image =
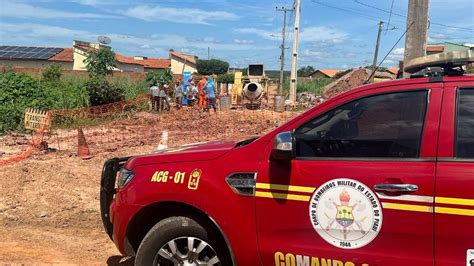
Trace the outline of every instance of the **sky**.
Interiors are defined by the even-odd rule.
[[[112,39],[111,46],[118,53],[128,56],[142,56],[167,58],[169,49],[195,55],[202,59],[208,59],[208,47],[211,57],[229,62],[231,68],[242,68],[253,63],[264,63],[266,69],[279,70],[280,47],[282,39],[283,12],[275,11],[276,7],[292,8],[295,0],[202,0],[198,1],[184,0],[136,0],[132,1],[114,0],[77,0],[65,1],[43,0],[0,0],[0,45],[13,45],[63,47],[72,47],[73,40],[96,42],[98,36],[105,35]],[[381,35],[379,62],[386,56],[383,66],[396,67],[403,56],[404,38],[395,44],[405,31],[408,0],[301,0],[301,20],[300,25],[298,67],[311,66],[317,69],[344,69],[372,64],[379,20],[384,21],[384,30]],[[474,44],[474,0],[430,0],[430,25],[428,37],[428,43],[454,42]],[[287,12],[287,18],[285,70],[290,69],[293,38],[294,12]]]

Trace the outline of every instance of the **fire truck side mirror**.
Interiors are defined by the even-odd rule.
[[[293,132],[287,131],[289,132],[282,132],[276,135],[274,139],[273,147],[271,155],[272,159],[278,161],[287,161],[291,160],[295,157],[294,152],[294,136]]]

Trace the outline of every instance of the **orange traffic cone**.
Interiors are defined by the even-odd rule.
[[[90,153],[84,134],[82,128],[78,128],[78,153],[77,153],[79,158],[84,159],[84,160],[93,158],[94,157],[90,155]]]

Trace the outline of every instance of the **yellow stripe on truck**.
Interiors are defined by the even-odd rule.
[[[311,193],[316,189],[313,187],[298,186],[290,185],[275,184],[263,183],[257,183],[256,186],[257,189],[265,189],[272,190],[285,191],[298,192]]]
[[[435,207],[435,211],[436,213],[445,214],[457,215],[470,216],[474,216],[474,210],[470,209],[451,208],[443,207]]]
[[[474,199],[467,199],[457,198],[439,197],[435,197],[435,201],[436,203],[449,204],[461,205],[470,206],[474,206]]]
[[[427,212],[433,212],[433,208],[430,206],[415,205],[409,204],[402,204],[396,203],[382,202],[382,206],[387,209],[402,210],[408,211]]]
[[[300,195],[292,194],[280,193],[264,192],[260,191],[256,191],[256,194],[254,194],[258,197],[270,198],[281,199],[289,200],[304,201],[308,202],[310,200],[310,196]]]
[[[309,202],[311,198],[311,195],[303,195],[293,194],[290,192],[295,192],[312,194],[316,188],[312,187],[279,184],[263,183],[256,183],[256,189],[265,190],[271,190],[269,191],[256,191],[255,196],[264,198],[268,198]],[[474,209],[451,208],[445,207],[440,207],[426,206],[414,204],[408,204],[388,202],[381,202],[383,207],[387,209],[420,212],[433,213],[470,216],[474,216]],[[378,193],[378,197],[381,199],[387,199],[397,201],[401,201],[408,202],[406,201],[432,203],[434,197],[434,202],[438,204],[447,204],[469,206],[474,206],[474,199],[453,198],[445,197],[435,197],[416,195],[388,196]],[[281,191],[279,192],[273,192],[275,191]]]

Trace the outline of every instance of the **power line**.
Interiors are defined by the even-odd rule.
[[[383,9],[366,3],[362,2],[358,0],[354,0],[354,2],[360,5],[377,10],[383,12],[392,14],[399,17],[406,18],[406,16],[402,14],[400,14]],[[430,24],[433,25],[449,28],[457,30],[471,31],[474,32],[474,29],[469,28],[461,27],[450,25],[434,22],[430,21]]]
[[[386,28],[385,33],[386,34],[388,30],[392,14],[394,2],[394,0],[392,0],[391,5],[390,12]]]
[[[399,38],[388,52],[377,66],[372,73],[368,78],[365,83],[366,83],[371,80],[374,75],[376,71],[381,65],[392,51],[397,45],[400,41],[405,35],[412,26],[413,26],[414,22],[412,22],[407,28],[404,32]]]
[[[334,9],[345,12],[359,15],[359,16],[372,20],[379,21],[380,19],[380,18],[373,16],[371,16],[357,10],[346,8],[334,6],[326,3],[321,2],[316,0],[312,0],[313,3],[317,4]]]

